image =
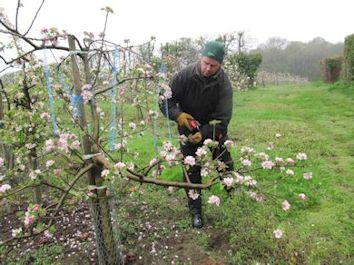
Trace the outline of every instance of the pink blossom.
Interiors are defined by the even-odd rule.
[[[72,142],[70,146],[71,149],[74,150],[78,150],[80,147],[80,142],[77,140],[76,140]]]
[[[249,194],[251,198],[257,201],[257,202],[261,202],[264,201],[264,197],[262,195],[258,194],[255,192],[250,192]]]
[[[48,238],[52,238],[53,237],[53,233],[52,235],[48,230],[45,230],[44,233],[44,237]]]
[[[133,130],[135,130],[137,126],[136,123],[130,122],[129,124],[129,128]]]
[[[213,139],[207,138],[209,139],[204,140],[203,145],[209,147],[216,147],[218,144],[218,142],[216,141],[211,140]]]
[[[196,152],[196,154],[198,157],[202,157],[206,155],[207,153],[206,149],[201,147],[199,147]]]
[[[157,164],[158,160],[157,158],[153,158],[149,163],[150,166]]]
[[[208,168],[203,167],[201,170],[201,176],[204,177],[208,176],[209,174],[210,173]]]
[[[108,169],[104,169],[103,171],[102,169],[101,176],[103,177],[107,177],[109,174],[110,173]]]
[[[278,239],[282,238],[283,234],[283,231],[279,229],[277,229],[273,231],[274,236],[277,240]]]
[[[212,140],[208,138],[209,139],[205,139],[203,143],[203,145],[207,145],[206,146],[210,145],[213,141]]]
[[[208,203],[217,205],[218,207],[220,204],[220,198],[217,196],[213,195],[209,197],[208,202]]]
[[[165,156],[165,160],[168,162],[173,162],[171,161],[175,160],[175,158],[176,154],[172,153],[170,153]]]
[[[171,151],[173,148],[173,146],[171,142],[167,141],[166,140],[163,144],[163,147],[165,151]]]
[[[46,152],[50,152],[54,150],[55,148],[55,147],[54,143],[52,139],[49,139],[45,141],[45,148]]]
[[[240,175],[241,174],[236,173],[236,183],[242,183],[244,180],[244,176]]]
[[[52,166],[55,162],[52,160],[48,160],[46,163],[46,167],[48,168]]]
[[[252,162],[251,161],[247,159],[243,159],[242,161],[241,159],[241,164],[244,166],[251,166]]]
[[[60,168],[56,168],[58,169],[54,169],[54,172],[55,176],[60,177],[61,176],[61,172],[62,172]]]
[[[11,187],[9,184],[4,184],[0,186],[0,193],[3,193],[8,190],[12,188]]]
[[[189,190],[188,194],[189,198],[192,198],[190,199],[195,200],[199,198],[200,194],[196,191],[191,189],[192,190]]]
[[[301,153],[301,152],[297,154],[296,157],[298,160],[307,160],[307,155],[305,153]]]
[[[4,161],[5,162],[4,158],[0,157],[0,167],[1,169],[4,165]]]
[[[41,207],[39,204],[35,204],[33,208],[33,212],[39,212],[39,211]]]
[[[16,237],[18,235],[22,233],[22,228],[21,227],[17,229],[12,229],[12,237]]]
[[[254,187],[257,185],[257,181],[255,179],[251,179],[248,181],[248,185]]]
[[[267,160],[267,161],[262,162],[262,163],[261,165],[263,169],[269,169],[269,170],[273,168],[275,165],[272,161]]]
[[[194,166],[196,162],[195,163],[195,158],[192,156],[187,156],[186,158],[185,156],[184,163],[187,165]]]
[[[24,221],[24,223],[26,227],[32,224],[35,218],[33,217],[35,216],[27,215],[26,214]]]
[[[126,168],[126,164],[122,162],[119,162],[115,164],[114,167],[115,169],[120,170],[122,170],[125,166]]]
[[[254,149],[246,146],[242,147],[240,151],[241,151],[241,155],[250,155],[254,153],[255,151]]]
[[[91,90],[92,88],[92,84],[85,84],[82,86],[82,90]]]
[[[299,199],[303,201],[306,201],[307,199],[306,195],[304,193],[300,193],[298,196]]]
[[[32,171],[34,170],[30,171],[29,176],[32,180],[35,180],[37,178],[38,174],[37,175],[36,171]]]
[[[132,171],[134,171],[135,167],[134,163],[130,162],[127,164],[127,168]]]
[[[261,152],[256,155],[261,161],[267,161],[269,159],[269,155],[265,154],[267,153]]]
[[[85,90],[83,91],[82,91],[81,95],[84,101],[84,103],[88,103],[89,99],[90,101],[93,96],[93,93],[91,91]]]
[[[289,202],[286,200],[285,201],[284,200],[282,204],[282,208],[284,211],[288,211],[289,210],[291,206]]]
[[[312,179],[313,175],[312,172],[305,172],[307,173],[303,173],[303,178],[307,180],[308,180]]]
[[[172,97],[172,91],[169,91],[167,90],[163,93],[164,99],[168,99]]]
[[[45,34],[49,32],[50,31],[46,28],[42,28],[41,31],[42,34]]]
[[[224,142],[224,146],[227,148],[230,148],[234,147],[234,142],[231,140],[227,140]]]
[[[63,151],[66,152],[68,151],[68,143],[66,139],[64,138],[59,138],[59,139],[57,143],[58,149]]]
[[[287,169],[285,173],[287,174],[285,175],[292,176],[294,175],[294,171],[290,169]]]
[[[276,157],[275,160],[276,164],[283,164],[284,162],[283,158],[279,157]]]
[[[287,158],[286,161],[287,164],[292,165],[296,162],[291,158]]]
[[[50,118],[50,114],[46,112],[43,113],[39,116],[43,119],[47,120],[47,122]]]
[[[126,148],[127,142],[124,140],[119,143],[115,144],[115,147],[113,147],[117,150],[121,150]]]
[[[75,134],[69,133],[61,133],[59,136],[59,138],[67,140],[72,139],[77,139],[77,136]]]
[[[222,182],[226,187],[231,187],[234,181],[235,180],[231,177],[227,177],[223,179]]]

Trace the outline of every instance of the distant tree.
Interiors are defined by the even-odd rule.
[[[261,44],[254,52],[261,52],[263,59],[260,70],[273,73],[287,73],[298,76],[305,77],[312,81],[321,79],[320,62],[326,58],[340,56],[343,54],[343,43],[332,44],[322,38],[318,37],[307,43],[299,42],[288,42],[287,40],[275,37],[268,40],[265,44]]]

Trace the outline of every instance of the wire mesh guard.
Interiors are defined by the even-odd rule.
[[[95,232],[96,246],[98,257],[99,265],[120,265],[124,264],[123,253],[122,245],[120,241],[118,225],[117,218],[117,205],[114,196],[104,196],[106,197],[92,198],[89,202],[89,206],[94,229]]]

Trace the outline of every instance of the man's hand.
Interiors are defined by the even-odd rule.
[[[193,120],[194,119],[190,114],[183,112],[177,117],[177,122],[179,126],[184,126],[188,128],[189,130],[193,130],[192,129],[190,125],[189,120]]]
[[[188,137],[188,141],[194,144],[196,144],[200,143],[201,139],[202,141],[202,136],[201,132],[197,132],[193,134],[189,134]]]

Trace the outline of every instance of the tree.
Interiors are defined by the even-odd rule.
[[[299,42],[289,42],[286,40],[278,38],[271,38],[266,43],[259,46],[254,52],[261,52],[263,59],[260,70],[272,73],[288,73],[295,76],[306,77],[311,81],[318,80],[321,78],[320,65],[321,60],[330,57],[342,56],[343,50],[343,43],[333,44],[326,41],[322,38],[318,37],[307,43]]]
[[[155,134],[158,127],[158,113],[153,103],[162,102],[171,97],[166,70],[157,73],[149,63],[152,44],[138,47],[130,45],[130,41],[126,40],[123,46],[105,40],[105,32],[108,16],[114,12],[110,7],[105,7],[104,30],[96,39],[92,33],[86,32],[83,40],[54,28],[42,30],[42,36],[36,38],[27,36],[31,26],[24,33],[18,30],[18,18],[14,26],[2,12],[0,19],[0,33],[9,37],[13,41],[6,44],[6,48],[16,51],[16,58],[8,59],[6,53],[1,53],[0,58],[4,64],[13,67],[19,67],[22,71],[12,83],[2,85],[0,93],[8,98],[9,109],[2,108],[5,129],[1,130],[1,139],[7,139],[17,157],[13,170],[5,169],[9,161],[0,156],[0,170],[1,176],[0,199],[10,198],[26,190],[37,188],[48,187],[49,198],[55,198],[47,203],[43,203],[35,198],[32,203],[28,203],[27,211],[23,215],[23,229],[15,237],[4,240],[1,245],[26,238],[43,234],[54,229],[55,218],[65,204],[68,197],[88,199],[92,204],[93,221],[99,242],[97,246],[100,264],[117,264],[122,262],[121,248],[114,239],[109,202],[113,185],[123,186],[127,179],[142,183],[192,189],[207,189],[218,183],[228,188],[236,187],[248,192],[255,187],[254,192],[249,195],[259,202],[264,198],[257,186],[257,182],[248,174],[260,170],[273,170],[282,175],[283,167],[292,167],[296,162],[300,164],[307,159],[306,154],[299,153],[296,160],[271,159],[265,154],[256,154],[252,148],[241,147],[242,165],[233,172],[225,172],[225,165],[212,157],[212,152],[218,144],[214,139],[207,139],[200,148],[197,157],[182,157],[175,144],[179,142],[183,144],[187,139],[178,135],[173,142],[164,140],[158,154],[152,152],[150,160],[139,161],[139,152],[129,150],[129,141],[133,142],[146,133],[150,137]],[[187,168],[196,164],[200,165],[207,174],[202,184],[191,183],[187,175],[184,182],[167,180],[161,177],[164,168],[181,166],[185,175]],[[167,45],[163,47],[164,51],[189,59],[198,52],[193,40],[184,39],[171,46]],[[252,78],[255,72],[255,65],[260,63],[260,56],[243,56],[241,61],[246,73]],[[47,62],[46,51],[65,51],[65,56],[52,65]],[[13,177],[20,174],[30,176],[11,186]],[[217,196],[211,196],[208,202],[217,205],[221,202]],[[232,140],[225,142],[225,148],[236,148]],[[40,51],[44,53],[44,61],[39,61],[36,55]],[[286,210],[291,206],[287,201]],[[251,161],[254,160],[254,169]]]

